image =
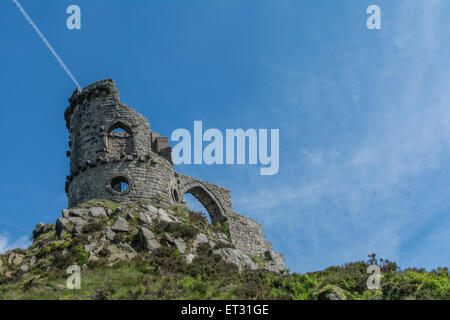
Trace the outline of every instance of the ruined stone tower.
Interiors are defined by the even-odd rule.
[[[264,238],[261,225],[250,219],[233,212],[230,192],[225,188],[191,177],[177,173],[171,160],[171,148],[166,137],[161,137],[158,133],[151,131],[148,120],[131,108],[120,101],[113,79],[107,79],[95,83],[81,90],[77,89],[69,100],[70,105],[65,112],[65,118],[70,137],[69,146],[71,150],[66,153],[70,158],[70,173],[65,184],[70,208],[92,199],[106,199],[121,203],[142,200],[149,200],[162,205],[184,205],[183,194],[190,193],[202,203],[209,213],[212,223],[220,222],[228,224],[231,239],[236,248],[247,253],[260,256],[267,251],[271,252],[278,258],[282,259],[281,255],[272,251],[271,243]]]

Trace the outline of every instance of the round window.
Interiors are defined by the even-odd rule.
[[[128,177],[121,175],[115,175],[109,179],[107,183],[106,187],[109,192],[113,194],[124,194],[129,192],[130,190],[130,181]]]
[[[111,180],[111,188],[116,191],[121,193],[126,191],[128,189],[129,185],[128,180],[124,177],[116,177]]]

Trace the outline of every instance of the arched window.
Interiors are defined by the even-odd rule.
[[[131,129],[126,125],[121,122],[117,122],[112,126],[111,126],[108,132],[108,141],[107,152],[112,156],[119,156],[123,154],[127,155],[133,153],[133,138]]]

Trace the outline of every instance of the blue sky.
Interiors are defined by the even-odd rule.
[[[450,45],[448,33],[450,4],[447,0],[409,0],[387,1],[377,0],[241,1],[115,1],[111,0],[41,1],[21,0],[22,4],[83,87],[106,77],[115,79],[122,100],[148,118],[152,129],[168,137],[175,128],[193,129],[193,120],[202,120],[204,128],[280,128],[280,170],[276,176],[261,176],[256,166],[204,165],[180,165],[176,170],[230,188],[235,211],[249,216],[262,223],[267,237],[277,251],[283,251],[290,271],[306,272],[365,258],[370,252],[395,261],[402,266],[433,268],[448,265],[450,260]],[[0,106],[2,182],[0,186],[0,250],[26,245],[35,224],[40,221],[53,223],[67,205],[64,184],[70,162],[65,156],[68,139],[63,114],[75,86],[12,2],[8,0],[0,3],[0,84],[2,95]],[[372,3],[381,7],[382,30],[369,31],[366,27],[366,9]],[[66,29],[66,8],[71,4],[80,5],[82,13],[82,30]]]

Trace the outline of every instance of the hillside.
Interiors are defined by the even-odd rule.
[[[248,255],[234,248],[227,233],[227,225],[211,225],[203,215],[180,207],[163,208],[151,203],[142,202],[126,204],[119,204],[102,200],[92,200],[76,208],[63,211],[63,217],[58,219],[56,224],[38,224],[33,232],[33,243],[27,250],[15,249],[0,256],[0,299],[301,299],[450,299],[450,281],[447,267],[430,272],[414,269],[400,270],[395,263],[373,257],[370,263],[379,265],[382,271],[381,290],[368,291],[366,284],[368,263],[362,261],[307,274],[290,274],[269,251],[260,257]],[[81,290],[67,290],[66,282],[69,275],[65,270],[72,265],[81,266]]]

